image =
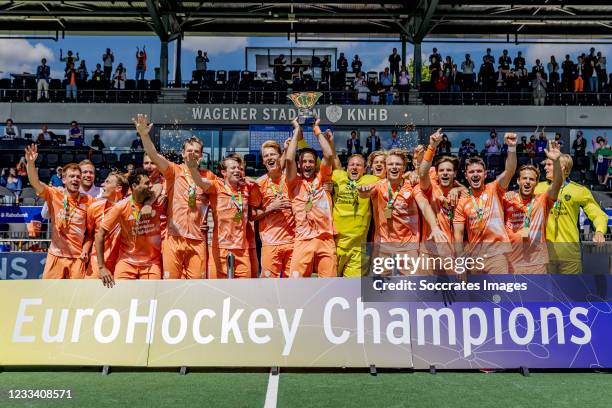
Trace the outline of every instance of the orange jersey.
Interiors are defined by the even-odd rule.
[[[328,238],[334,236],[334,232],[332,212],[332,200],[330,194],[323,189],[323,184],[332,181],[332,167],[323,165],[322,163],[319,171],[311,183],[305,180],[299,173],[292,182],[288,183],[288,196],[292,204],[292,210],[295,221],[295,240],[300,241],[309,240],[315,238]]]
[[[455,208],[451,206],[446,196],[450,190],[446,191],[439,185],[432,181],[431,185],[428,191],[422,192],[424,197],[428,200],[434,213],[436,216],[439,227],[446,237],[449,243],[453,243],[453,235],[452,224],[454,216]],[[431,228],[427,222],[422,222],[422,240],[425,241],[431,233]]]
[[[468,242],[471,244],[477,244],[484,243],[488,244],[509,243],[509,238],[505,228],[503,204],[502,202],[505,191],[496,180],[486,185],[483,190],[460,200],[455,211],[453,222],[455,224],[464,224],[468,235]],[[508,251],[509,247],[502,245],[488,246],[487,255],[493,255],[503,253]]]
[[[207,238],[200,228],[206,221],[207,211],[208,207],[206,197],[201,188],[196,186],[191,179],[189,169],[183,165],[179,165],[174,163],[169,163],[169,166],[163,174],[166,180],[166,191],[168,199],[167,222],[167,234],[197,240],[206,240]],[[195,200],[190,207],[189,193],[191,188],[195,193]],[[208,172],[201,171],[202,178],[206,178]]]
[[[88,195],[79,193],[77,197],[78,202],[62,189],[53,187],[45,186],[43,191],[38,195],[47,202],[48,206],[49,218],[51,222],[52,234],[51,244],[48,252],[53,255],[58,257],[73,258],[78,258],[82,251],[87,229],[87,223],[86,219],[87,209],[93,201],[92,197]]]
[[[212,241],[212,247],[226,249],[247,249],[251,247],[249,240],[254,238],[247,232],[249,227],[248,212],[249,205],[253,205],[253,200],[249,187],[245,185],[236,190],[233,189],[221,179],[217,178],[211,181],[212,185],[207,192],[209,196],[210,204],[213,214],[214,225]]]
[[[382,179],[376,183],[372,191],[371,199],[373,207],[375,227],[374,232],[374,242],[393,243],[418,243],[420,238],[419,227],[419,211],[415,199],[422,194],[420,189],[415,189],[409,182],[404,182],[394,199],[389,195],[389,184],[387,179]],[[392,202],[391,218],[387,218],[388,205],[391,198]]]
[[[549,214],[554,204],[547,192],[534,196],[531,208],[531,213],[529,214],[529,206],[532,200],[523,200],[518,192],[509,192],[504,195],[503,201],[506,224],[506,229],[513,245],[513,250],[509,258],[511,265],[520,266],[546,264],[548,261],[548,253],[546,245],[546,228]],[[523,238],[521,233],[525,226],[525,218],[529,215],[528,228],[529,232],[528,238]]]
[[[112,208],[114,204],[110,203],[107,207],[108,200],[104,199],[98,199],[90,205],[87,211],[87,228],[89,233],[93,234],[97,233],[102,222],[108,213]],[[117,224],[114,230],[105,236],[104,246],[105,250],[104,259],[108,265],[113,265],[116,261],[118,253],[118,245],[117,245],[120,234],[120,226]],[[90,255],[90,262],[96,262],[95,258],[97,254],[95,246],[93,244]]]
[[[135,266],[143,266],[161,263],[161,234],[160,215],[165,211],[164,207],[154,203],[151,217],[145,218],[140,218],[140,212],[143,206],[131,201],[131,195],[125,199],[115,204],[112,208],[106,215],[101,226],[107,233],[114,230],[118,224],[120,227],[120,232],[118,256],[119,260]]]
[[[149,179],[153,185],[158,184],[162,185],[162,192],[160,196],[160,200],[167,200],[167,184],[165,179],[160,172],[155,178]],[[160,220],[161,224],[162,235],[162,239],[166,238],[167,232],[167,214],[163,213],[165,214],[161,214]]]
[[[294,242],[295,232],[295,220],[291,209],[281,210],[268,214],[259,220],[259,233],[263,246],[272,246],[290,244]],[[281,177],[279,184],[274,183],[268,175],[265,175],[256,180],[259,192],[260,200],[256,207],[267,208],[278,196],[289,200],[288,187],[284,176]]]

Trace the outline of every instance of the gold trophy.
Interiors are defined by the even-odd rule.
[[[312,109],[316,104],[318,100],[323,94],[320,92],[303,92],[299,93],[294,93],[288,96],[298,110],[298,123],[302,125],[310,125],[314,123],[314,113]]]

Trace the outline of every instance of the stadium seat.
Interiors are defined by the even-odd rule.
[[[59,156],[57,153],[51,152],[46,154],[45,155],[46,161],[46,165],[49,167],[54,167],[58,166],[59,162]]]
[[[0,156],[0,164],[1,162],[3,167],[13,167],[15,161],[15,156],[11,153],[1,153]]]
[[[74,155],[71,153],[62,153],[60,157],[61,163],[61,165],[66,165],[66,164],[74,162]]]
[[[89,158],[89,157],[88,153],[81,152],[75,154],[75,162],[79,163],[84,160],[88,160]]]
[[[50,181],[51,177],[51,170],[48,168],[44,167],[38,169],[38,174],[41,181],[46,184],[47,183]]]
[[[100,184],[107,178],[111,171],[111,169],[105,168],[100,168],[99,170],[98,168],[96,175],[97,183]]]
[[[112,153],[104,153],[104,161],[107,166],[112,167],[116,166],[118,162],[117,156],[116,154],[111,152]]]
[[[91,153],[91,157],[90,159],[94,165],[96,167],[97,167],[101,166],[104,162],[104,154],[98,151],[94,151]]]

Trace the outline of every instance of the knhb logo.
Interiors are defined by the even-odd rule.
[[[342,114],[343,110],[341,106],[335,105],[331,105],[327,107],[326,108],[326,114],[327,118],[330,122],[335,123],[339,121],[342,117]]]

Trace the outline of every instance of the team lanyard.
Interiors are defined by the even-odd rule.
[[[76,201],[74,206],[70,207],[68,203],[68,196],[66,192],[64,192],[63,204],[64,214],[63,226],[64,228],[68,227],[78,207],[80,200],[80,192],[77,193]]]
[[[316,178],[311,182],[306,182],[306,187],[308,194],[308,199],[306,204],[305,209],[308,212],[312,209],[314,197],[317,193],[318,191],[314,185],[317,179]]]
[[[527,212],[525,215],[523,223],[523,228],[528,229],[529,229],[530,223],[530,219],[532,214],[533,206],[535,199],[535,197],[533,197],[530,202],[527,206],[526,208]],[[519,196],[518,200],[522,210],[525,212],[525,207],[522,202],[522,201]]]
[[[188,184],[189,185],[188,190],[188,204],[189,208],[195,208],[196,204],[196,186],[191,176],[187,170],[186,172],[183,168],[183,173]]]
[[[282,179],[279,181],[279,185],[278,189],[276,185],[273,181],[272,178],[269,178],[270,182],[270,188],[272,191],[275,197],[275,198],[282,197],[283,190],[283,186]]]
[[[224,186],[227,192],[230,194],[232,202],[236,207],[237,211],[234,217],[234,221],[239,222],[242,220],[243,208],[243,200],[242,193],[239,187],[238,192],[238,200],[236,197],[232,189],[228,186],[227,181],[226,183],[225,181]]]
[[[448,218],[452,226],[452,222],[454,218],[454,209],[450,204],[449,200],[443,195],[441,195],[442,199],[442,207],[446,210]]]
[[[403,185],[403,182],[400,183],[398,187],[397,191],[393,191],[390,181],[388,181],[388,191],[389,199],[387,204],[387,208],[389,209],[393,209],[394,208],[394,204],[399,193]]]
[[[142,208],[139,211],[137,208],[134,201],[133,196],[130,196],[130,201],[131,211],[135,221],[134,229],[133,227],[134,236],[138,235],[137,233],[137,229],[139,226],[141,216]]]
[[[484,211],[484,202],[479,195],[477,204],[475,197],[471,188],[470,187],[469,192],[469,193],[473,207],[476,210],[478,221],[480,221],[483,219]]]

